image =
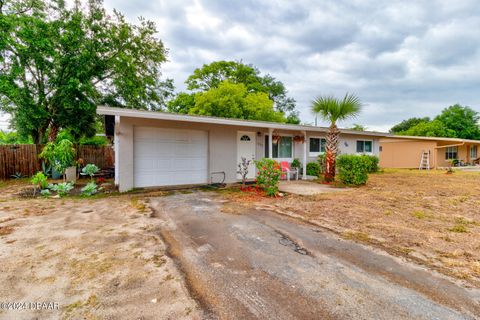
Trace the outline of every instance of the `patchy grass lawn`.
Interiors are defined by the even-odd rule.
[[[457,172],[448,176],[444,171],[386,170],[385,172],[371,175],[367,185],[342,192],[330,193],[313,196],[299,196],[291,195],[278,199],[267,199],[249,194],[235,193],[225,193],[227,197],[235,199],[239,202],[257,206],[293,216],[333,230],[345,238],[379,247],[393,254],[403,256],[443,273],[463,280],[470,285],[480,287],[480,172]]]
[[[171,259],[166,254],[166,248],[159,236],[160,222],[152,216],[141,195],[118,195],[93,198],[33,199],[23,199],[16,196],[29,182],[25,180],[4,182],[0,187],[0,255],[2,259],[0,266],[0,302],[58,302],[59,310],[41,311],[23,310],[9,311],[0,309],[0,318],[83,319],[115,319],[200,318],[201,312],[195,301],[190,298],[182,276]]]

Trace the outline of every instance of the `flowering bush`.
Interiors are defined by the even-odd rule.
[[[255,162],[258,171],[257,180],[257,186],[265,190],[266,194],[269,196],[276,196],[278,193],[278,186],[279,182],[282,172],[280,165],[275,161],[271,159],[264,158]]]
[[[100,177],[96,179],[96,183],[100,185],[101,184],[105,183],[106,181],[107,180],[103,177]]]

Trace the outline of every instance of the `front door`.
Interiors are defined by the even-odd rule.
[[[237,131],[237,158],[236,169],[238,172],[238,164],[240,164],[242,160],[242,157],[248,159],[246,160],[251,160],[250,164],[248,167],[248,172],[247,179],[251,179],[255,178],[255,165],[254,163],[256,151],[256,136],[255,132],[249,132]],[[237,179],[241,179],[241,175],[237,173]]]

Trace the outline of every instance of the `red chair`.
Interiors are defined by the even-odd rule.
[[[286,175],[288,181],[290,181],[291,176],[293,173],[296,177],[296,180],[298,180],[298,169],[292,169],[287,161],[283,161],[279,164],[281,165],[281,169],[284,174],[283,173],[282,176],[283,178],[283,175]]]

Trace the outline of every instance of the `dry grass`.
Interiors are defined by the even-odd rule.
[[[480,172],[456,172],[448,176],[442,171],[419,172],[415,170],[388,170],[383,173],[371,175],[367,185],[347,191],[305,197],[290,195],[282,199],[261,199],[262,203],[272,204],[278,209],[288,211],[300,215],[305,219],[324,226],[338,232],[341,236],[356,241],[380,246],[391,253],[409,257],[416,261],[436,269],[444,273],[467,281],[476,286],[480,284]],[[242,196],[238,194],[231,197],[243,203]]]

